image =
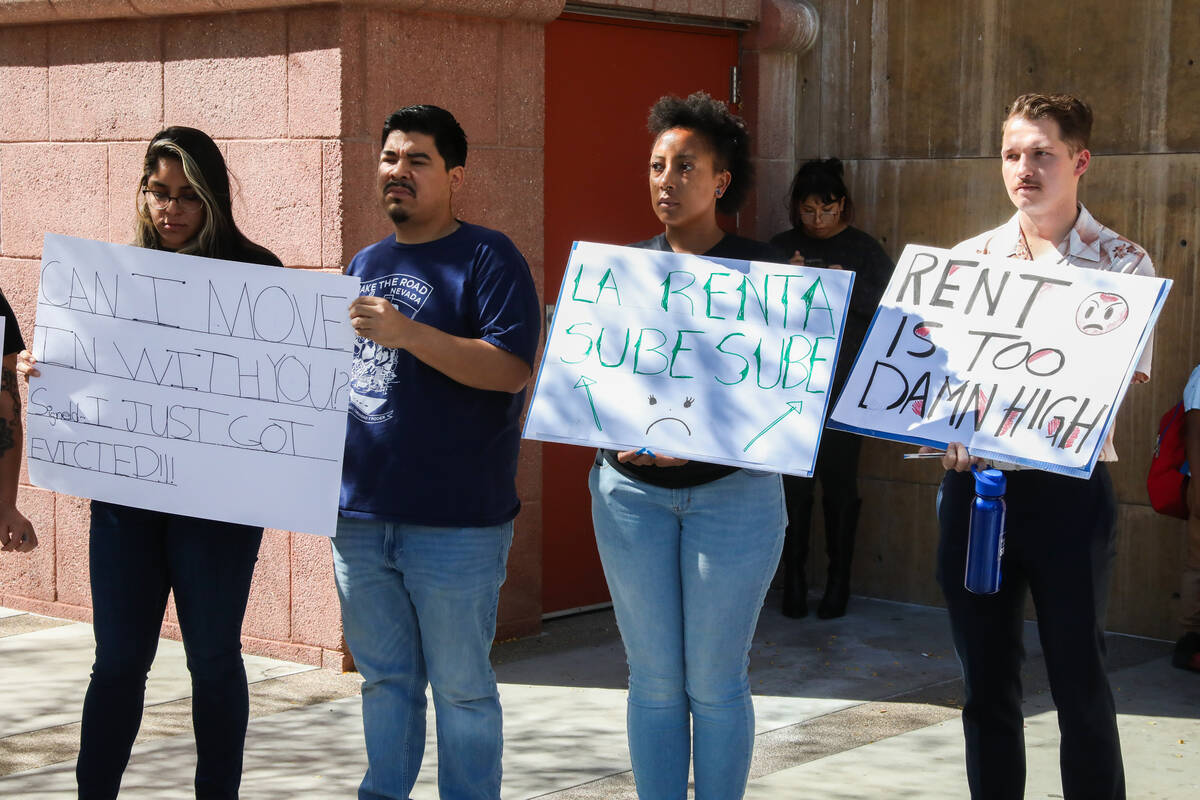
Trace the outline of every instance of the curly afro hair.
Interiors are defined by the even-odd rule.
[[[648,121],[649,132],[657,139],[663,132],[675,128],[683,128],[704,136],[713,148],[717,168],[730,171],[732,181],[716,203],[717,209],[724,214],[735,214],[744,202],[753,184],[754,172],[750,156],[750,136],[743,119],[730,112],[724,103],[703,92],[696,92],[683,99],[668,95],[659,99],[650,110]]]

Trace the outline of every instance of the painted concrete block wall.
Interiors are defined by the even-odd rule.
[[[42,234],[52,232],[119,242],[132,238],[136,187],[147,139],[167,124],[199,126],[219,140],[235,179],[234,215],[245,232],[293,268],[341,270],[356,250],[391,231],[375,200],[374,175],[382,120],[393,109],[412,102],[433,102],[456,112],[471,141],[467,183],[458,211],[462,218],[508,232],[526,256],[541,289],[543,54],[541,18],[557,14],[551,3],[477,3],[485,17],[423,16],[394,10],[333,6],[201,16],[6,26],[0,13],[0,269],[0,282],[31,342]],[[269,530],[263,540],[243,634],[246,650],[309,663],[341,666],[344,651],[327,539]],[[88,503],[25,485],[20,504],[37,526],[42,546],[29,558],[0,558],[0,604],[80,619],[90,617],[87,565]],[[524,502],[500,612],[500,637],[535,632],[540,624],[540,448],[533,444],[522,453],[519,486]],[[163,629],[178,636],[171,610]],[[531,20],[504,19],[524,10]]]
[[[1200,51],[1200,3],[1067,3],[1021,0],[1000,4],[933,4],[916,0],[812,0],[821,15],[821,33],[815,49],[799,58],[797,67],[795,163],[814,157],[838,156],[844,160],[861,227],[879,237],[894,257],[907,241],[947,246],[1007,219],[1013,212],[1000,182],[999,131],[1006,103],[1023,91],[1070,91],[1088,99],[1095,111],[1091,168],[1082,183],[1082,200],[1101,221],[1147,247],[1160,273],[1176,282],[1157,328],[1154,373],[1149,386],[1131,388],[1117,422],[1116,443],[1121,459],[1111,470],[1120,503],[1118,551],[1108,621],[1113,630],[1170,638],[1176,636],[1178,569],[1183,553],[1184,523],[1156,515],[1147,504],[1144,480],[1159,416],[1177,400],[1190,369],[1200,360],[1200,332],[1196,327],[1200,219],[1195,188],[1200,177]],[[933,572],[937,536],[933,508],[940,468],[900,462],[903,447],[871,440],[863,449],[861,488],[865,498],[855,570],[855,592],[923,603],[941,603]],[[823,559],[819,551],[811,563],[815,582],[823,582]]]

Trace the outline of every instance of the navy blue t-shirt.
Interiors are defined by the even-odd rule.
[[[518,424],[525,394],[482,390],[460,384],[401,349],[385,348],[359,336],[355,345],[340,504],[342,516],[431,526],[468,527],[498,525],[514,519],[520,507],[515,486],[520,431]],[[410,318],[456,336],[480,339],[518,356],[532,367],[540,334],[540,305],[527,263],[505,234],[463,222],[455,232],[435,241],[412,245],[400,244],[391,236],[358,252],[346,272],[362,279],[362,295],[383,296]]]

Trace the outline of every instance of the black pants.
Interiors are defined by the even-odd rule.
[[[1027,587],[1032,593],[1049,680],[1061,732],[1060,763],[1065,800],[1113,800],[1125,797],[1124,777],[1113,698],[1105,670],[1106,649],[1103,635],[1116,525],[1116,503],[1107,468],[1101,462],[1089,481],[1033,470],[1007,472],[1007,531],[1000,592],[990,596],[974,595],[963,587],[970,507],[975,492],[972,474],[947,472],[937,499],[940,534],[938,578],[946,597],[956,650],[962,665],[966,694],[963,716],[968,777],[972,799],[1018,800],[1024,796],[1025,768],[1020,672],[1023,659],[1022,620]]]
[[[792,567],[803,572],[808,556],[815,485],[817,478],[821,481],[827,552],[829,559],[829,579],[849,580],[859,509],[861,502],[858,492],[857,477],[862,436],[827,428],[823,432],[813,478],[784,475],[784,483],[788,520],[784,558]]]
[[[97,656],[83,707],[80,751],[76,772],[81,800],[115,798],[141,721],[147,675],[154,658],[169,591],[173,588],[192,686],[192,711],[198,758],[195,783],[197,798],[237,798],[248,715],[248,692],[241,652],[240,632],[263,529],[125,507],[93,501],[90,534],[90,571]]]

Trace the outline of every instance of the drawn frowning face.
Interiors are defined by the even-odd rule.
[[[1107,333],[1121,326],[1128,317],[1129,309],[1126,301],[1120,295],[1099,292],[1088,295],[1077,309],[1076,323],[1079,330],[1086,335],[1095,336]]]
[[[654,419],[646,428],[645,434],[648,434],[658,423],[671,422],[676,423],[683,427],[689,437],[693,434],[689,424],[677,416],[669,415]],[[693,397],[686,397],[683,402],[682,407],[686,409],[691,407],[695,401]],[[653,407],[659,405],[659,400],[653,395],[648,395],[648,404]],[[660,409],[669,412],[674,412],[673,408]]]

